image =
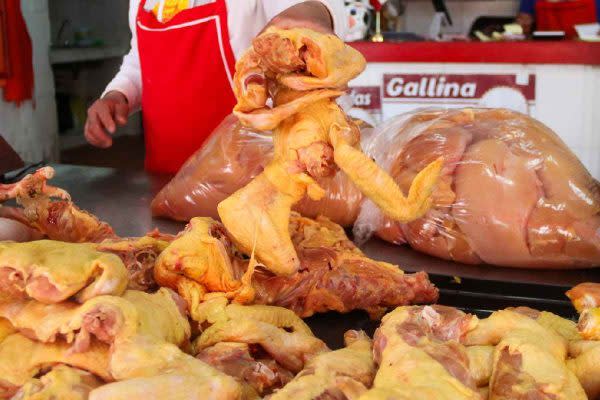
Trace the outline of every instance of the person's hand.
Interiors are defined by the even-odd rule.
[[[111,91],[101,98],[95,101],[88,110],[87,115],[88,115],[84,129],[84,135],[88,142],[94,146],[104,148],[109,148],[112,144],[112,139],[111,135],[115,133],[117,125],[122,126],[127,123],[129,108],[127,99],[123,93],[116,91]]]
[[[307,28],[319,32],[329,34],[333,34],[333,25],[332,18],[327,7],[322,3],[318,1],[306,1],[291,7],[285,10],[276,16],[267,24],[263,30],[273,26],[283,29],[300,28]]]
[[[532,15],[527,13],[519,13],[516,18],[516,23],[520,25],[522,27],[524,35],[530,35],[532,32],[533,25],[534,21]]]

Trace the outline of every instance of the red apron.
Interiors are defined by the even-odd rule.
[[[166,23],[159,23],[153,13],[143,10],[145,1],[141,1],[137,17],[137,33],[142,79],[142,107],[146,149],[145,167],[148,171],[175,173],[192,153],[198,149],[213,130],[232,109],[235,103],[232,87],[235,60],[230,44],[227,23],[227,13],[225,0],[216,0],[215,2],[181,11]]]

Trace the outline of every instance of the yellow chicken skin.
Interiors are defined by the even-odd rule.
[[[589,400],[596,400],[600,399],[600,342],[596,341],[580,341],[574,345],[580,350],[576,353],[572,353],[570,348],[571,355],[575,357],[568,360],[567,363],[568,368],[576,375],[587,395]]]
[[[74,296],[78,302],[83,302],[96,296],[105,295],[120,295],[125,290],[128,281],[126,268],[121,260],[117,256],[96,251],[93,244],[82,244],[43,240],[23,243],[0,242],[0,300],[20,298],[31,298],[44,303],[57,303]]]
[[[122,297],[110,296],[99,296],[80,304],[69,302],[48,305],[30,300],[24,300],[0,304],[0,315],[10,321],[14,328],[39,341],[50,343],[60,339],[72,344],[74,352],[85,352],[90,347],[92,338],[110,345],[116,340],[139,334],[151,335],[165,341],[182,346],[190,337],[190,327],[177,295],[166,288],[162,288],[154,294],[137,291],[126,291]]]
[[[305,29],[284,29],[270,28],[254,40],[253,45],[237,63],[234,86],[237,102],[234,113],[244,125],[259,130],[274,130],[274,159],[251,183],[217,205],[219,215],[240,250],[248,254],[254,249],[258,261],[275,274],[290,275],[299,270],[300,262],[289,236],[288,230],[291,207],[307,194],[312,200],[319,200],[325,193],[314,179],[331,175],[339,168],[346,172],[361,191],[370,198],[390,217],[402,221],[410,221],[423,215],[431,205],[430,196],[439,176],[442,164],[440,160],[435,161],[417,176],[406,198],[396,183],[367,156],[359,150],[360,132],[357,126],[333,100],[341,94],[347,83],[364,69],[366,63],[361,54],[332,35],[326,35]],[[269,97],[273,102],[272,109],[266,106]]]
[[[104,383],[88,372],[63,365],[54,366],[48,373],[39,378],[31,378],[10,400],[87,400],[90,392]]]
[[[488,387],[489,383],[489,380],[492,374],[494,347],[485,345],[477,345],[475,346],[470,346],[466,347],[466,352],[469,362],[469,370],[478,388]]]
[[[360,397],[361,400],[374,399],[414,399],[449,400],[466,399],[481,400],[474,377],[469,373],[469,360],[464,347],[459,343],[477,324],[477,318],[452,308],[441,306],[414,307],[400,307],[383,317],[381,326],[377,329],[374,339],[374,357],[379,366],[372,389]]]
[[[197,319],[197,309],[207,293],[212,292],[222,293],[241,302],[247,302],[253,298],[253,291],[246,279],[242,276],[236,278],[232,264],[235,249],[231,244],[229,237],[221,224],[209,218],[193,218],[185,229],[161,254],[157,260],[154,270],[154,278],[159,285],[173,289],[187,302],[188,309],[193,319]]]
[[[86,352],[80,353],[72,352],[69,344],[62,342],[51,343],[47,344],[31,340],[21,334],[16,333],[7,337],[0,344],[0,398],[11,396],[30,379],[36,376],[39,372],[48,367],[57,364],[65,364],[89,372],[105,381],[112,381],[112,377],[109,371],[109,350],[107,345],[93,341]]]
[[[204,327],[204,331],[194,344],[196,357],[225,373],[236,378],[243,385],[246,396],[265,396],[282,387],[293,378],[294,374],[303,368],[307,362],[319,354],[328,350],[324,343],[313,335],[309,327],[291,310],[275,306],[230,304],[224,295],[215,296],[201,304],[198,323]]]
[[[529,316],[512,310],[495,311],[489,318],[480,321],[478,327],[467,334],[463,343],[474,345],[495,345],[492,377],[490,378],[489,399],[508,399],[532,397],[554,399],[586,399],[585,393],[575,375],[566,367],[567,341],[552,328],[546,328]]]
[[[234,389],[230,378],[225,375],[218,377],[213,376],[193,375],[170,372],[161,375],[137,378],[111,383],[97,388],[90,393],[89,400],[210,400],[237,400],[242,398],[240,392]]]
[[[356,398],[363,393],[371,386],[375,373],[375,365],[372,355],[372,342],[364,332],[349,331],[344,335],[346,347],[342,349],[317,355],[306,364],[303,370],[290,382],[271,396],[269,400],[309,400],[317,398]]]
[[[16,332],[16,330],[8,320],[0,317],[0,343],[7,337],[12,334]]]
[[[177,346],[146,335],[137,335],[126,339],[117,341],[114,346],[108,370],[114,379],[121,382],[117,385],[99,389],[97,393],[92,393],[91,398],[113,398],[104,396],[116,395],[121,390],[134,396],[145,394],[151,399],[172,398],[171,396],[162,397],[158,395],[166,393],[160,388],[160,384],[169,385],[170,379],[184,381],[190,383],[190,392],[199,394],[212,395],[219,399],[241,399],[242,391],[241,386],[232,378],[203,362],[181,351]],[[137,385],[147,383],[156,390],[156,394],[144,391]],[[173,391],[180,396],[186,395],[180,390]],[[161,376],[170,376],[171,378],[161,378]]]
[[[260,345],[271,357],[284,367],[293,372],[299,372],[308,360],[318,354],[327,350],[327,346],[320,339],[302,332],[289,332],[268,323],[253,319],[243,319],[241,320],[230,320],[216,323],[206,329],[194,343],[194,347],[197,352],[221,342],[234,342]]]

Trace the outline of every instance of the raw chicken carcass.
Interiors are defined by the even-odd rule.
[[[290,310],[279,307],[257,305],[247,306],[236,304],[227,304],[227,298],[221,295],[212,297],[201,305],[202,312],[197,315],[201,317],[198,321],[205,330],[196,342],[197,357],[223,372],[234,377],[244,385],[245,392],[265,396],[282,387],[294,377],[293,373],[297,371],[305,361],[327,350],[323,342],[314,337],[308,326]]]
[[[301,270],[290,276],[279,276],[263,270],[257,270],[254,274],[252,283],[255,290],[255,303],[276,305],[291,309],[302,317],[307,317],[319,312],[336,311],[344,313],[356,309],[366,310],[373,316],[380,315],[386,308],[409,304],[432,303],[437,300],[438,292],[428,279],[426,273],[405,274],[398,266],[372,260],[365,256],[347,237],[342,227],[322,217],[312,220],[292,213],[290,228],[291,238],[300,260]]]
[[[303,370],[290,382],[271,396],[268,400],[310,400],[318,398],[347,399],[355,399],[365,392],[372,384],[376,369],[372,354],[372,342],[364,332],[348,331],[344,336],[346,347],[335,351],[319,354],[308,362]]]
[[[494,352],[493,371],[490,380],[490,399],[513,399],[524,394],[532,398],[573,399],[587,399],[586,395],[576,376],[567,366],[567,341],[553,329],[544,327],[529,315],[511,310],[496,311],[488,318],[480,321],[477,327],[467,334],[463,342],[467,344],[496,346]]]
[[[373,230],[385,240],[399,244],[406,242],[415,249],[438,257],[470,264],[486,263],[511,267],[556,268],[574,268],[600,266],[600,188],[576,157],[550,129],[529,116],[503,109],[481,109],[420,110],[393,118],[377,128],[367,152],[392,175],[404,191],[419,171],[433,160],[443,156],[444,164],[440,181],[433,194],[433,206],[424,217],[408,223],[395,222],[385,216],[373,205],[366,202],[355,226],[356,237],[363,241]]]
[[[153,199],[151,207],[154,215],[186,222],[195,217],[210,217],[218,220],[217,204],[247,184],[262,172],[264,168],[273,158],[273,135],[269,132],[257,132],[242,126],[235,115],[226,117],[203,146],[184,165],[177,174]],[[327,192],[321,200],[312,200],[306,196],[298,203],[292,208],[305,216],[313,218],[322,215],[343,226],[352,226],[358,214],[363,195],[342,171],[335,171],[334,175],[316,178],[317,182]],[[370,128],[361,129],[361,139],[369,138]]]
[[[162,399],[166,398],[173,399],[231,399],[236,400],[241,398],[242,394],[241,386],[232,378],[203,362],[180,350],[177,346],[147,335],[137,335],[114,343],[108,369],[113,378],[119,382],[101,387],[91,393],[90,399],[122,399],[135,400]]]
[[[87,400],[90,392],[103,384],[98,378],[86,371],[69,367],[65,365],[59,365],[52,368],[49,372],[38,378],[33,378],[26,382],[12,398],[11,400],[53,400],[57,399],[64,400]]]
[[[584,349],[576,354],[572,354],[573,358],[568,360],[567,363],[568,368],[576,375],[587,395],[589,400],[596,400],[600,399],[600,341],[588,341],[577,343],[580,344],[585,343]]]
[[[406,197],[392,179],[359,149],[360,132],[357,126],[333,100],[344,92],[339,90],[364,69],[366,63],[362,55],[332,35],[325,35],[305,29],[284,29],[270,28],[254,40],[253,45],[237,63],[234,88],[238,102],[233,112],[244,125],[259,130],[274,130],[274,158],[254,180],[218,205],[219,216],[240,250],[248,254],[255,250],[257,260],[277,275],[291,275],[300,268],[300,261],[288,235],[289,219],[292,206],[306,195],[313,200],[320,200],[326,194],[315,179],[332,175],[339,167],[361,191],[395,220],[409,221],[424,215],[431,203],[430,195],[437,180],[442,160],[435,160],[417,175]],[[269,97],[273,102],[273,109],[266,106]]]
[[[0,304],[0,316],[9,320],[14,328],[34,340],[49,343],[62,340],[73,345],[73,352],[86,352],[94,339],[109,345],[120,339],[140,334],[150,335],[180,346],[190,338],[190,327],[184,312],[179,306],[177,295],[168,289],[162,288],[153,295],[138,291],[126,291],[122,297],[110,296],[99,296],[88,300],[82,304],[67,302],[47,305],[33,300],[17,300]]]
[[[86,352],[80,353],[73,353],[69,344],[63,342],[49,343],[43,343],[31,340],[21,334],[15,333],[4,339],[0,344],[0,398],[11,396],[30,379],[36,376],[40,371],[57,364],[63,364],[89,372],[105,381],[112,381],[112,377],[108,370],[109,364],[109,348],[104,344],[94,342]]]
[[[205,218],[194,218],[186,229],[160,256],[155,269],[155,276],[158,283],[176,290],[187,302],[192,318],[198,321],[203,320],[201,302],[213,293],[222,293],[238,302],[280,306],[290,309],[302,317],[328,311],[348,312],[357,309],[363,309],[376,316],[389,307],[408,304],[436,302],[439,292],[430,282],[426,273],[406,274],[396,266],[367,258],[347,237],[342,227],[322,217],[312,220],[292,213],[289,228],[290,238],[300,258],[301,269],[290,276],[276,275],[259,267],[249,269],[249,261],[244,258],[229,239],[223,226],[218,222]]]
[[[372,388],[359,399],[394,399],[405,400],[418,398],[437,399],[464,399],[483,400],[477,389],[477,382],[470,372],[468,355],[464,346],[459,343],[477,324],[477,318],[452,308],[442,306],[400,307],[385,316],[374,337],[374,357],[379,366]]]
[[[54,176],[54,169],[50,167],[43,167],[14,184],[0,184],[0,204],[13,198],[22,208],[0,207],[0,217],[14,219],[39,232],[51,239],[69,242],[98,242],[108,238],[116,237],[112,228],[106,223],[101,221],[95,216],[80,209],[72,203],[69,194],[61,189],[47,185],[47,181]]]
[[[46,240],[18,243],[6,242],[0,243],[0,299],[31,298],[44,303],[58,303],[74,295],[80,303],[96,296],[110,294],[120,295],[125,290],[128,281],[125,266],[116,255],[98,252],[92,243],[68,243]]]

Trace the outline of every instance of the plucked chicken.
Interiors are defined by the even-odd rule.
[[[269,397],[269,400],[309,400],[321,398],[344,399],[356,399],[370,387],[373,381],[375,373],[375,365],[372,355],[372,344],[370,338],[363,331],[347,331],[344,336],[346,347],[335,351],[322,353],[309,360],[303,370],[289,383]]]
[[[191,333],[181,302],[177,295],[168,289],[162,288],[153,295],[138,291],[126,291],[122,297],[112,296],[99,296],[88,300],[81,304],[66,301],[56,304],[45,304],[32,300],[15,300],[10,302],[0,303],[0,316],[11,322],[13,328],[30,338],[41,342],[52,343],[61,340],[72,345],[72,352],[84,352],[88,350],[93,339],[111,345],[117,340],[139,334],[150,335],[180,346],[185,344]]]
[[[333,175],[339,166],[365,195],[371,199],[395,220],[409,221],[424,215],[431,203],[430,195],[437,180],[442,163],[439,159],[426,167],[415,179],[406,197],[390,177],[359,149],[360,130],[333,100],[343,93],[340,89],[365,68],[365,61],[361,54],[332,35],[325,35],[304,29],[283,30],[270,28],[254,40],[253,45],[237,63],[234,81],[234,90],[238,102],[233,111],[243,125],[259,130],[274,130],[274,158],[255,179],[218,205],[219,216],[240,250],[248,254],[255,250],[257,259],[269,270],[279,275],[291,275],[300,268],[300,261],[288,233],[291,208],[306,195],[315,201],[324,197],[324,191],[315,178]],[[268,99],[273,100],[273,108],[267,108]]]
[[[478,318],[452,308],[441,306],[414,307],[400,307],[385,316],[375,334],[373,354],[376,362],[379,366],[372,389],[362,395],[359,399],[399,399],[443,399],[452,400],[463,399],[482,400],[475,377],[471,374],[466,349],[461,343],[465,336],[477,326]]]
[[[429,280],[426,273],[405,274],[397,266],[369,259],[350,241],[341,227],[322,217],[312,220],[292,213],[289,225],[289,236],[299,257],[301,267],[299,271],[289,276],[277,275],[260,267],[250,269],[251,262],[243,257],[232,242],[221,224],[208,218],[194,218],[183,233],[160,255],[155,268],[155,278],[159,284],[176,290],[187,302],[192,317],[196,319],[198,307],[208,293],[221,292],[238,302],[281,306],[292,310],[302,317],[328,311],[348,312],[355,309],[363,309],[376,316],[387,308],[406,304],[435,302],[439,293]]]
[[[74,296],[79,303],[100,295],[121,294],[126,289],[128,280],[126,268],[120,258],[114,255],[97,251],[92,243],[69,243],[47,240],[20,243],[0,242],[0,300],[21,298],[25,299],[30,298],[45,303],[57,303]]]
[[[488,318],[480,321],[477,327],[468,333],[462,343],[469,345],[495,345],[492,374],[489,385],[489,399],[512,399],[529,396],[530,398],[567,399],[587,399],[584,389],[572,370],[567,367],[568,341],[554,329],[545,327],[529,314],[508,309],[495,312]]]
[[[395,222],[383,215],[373,204],[365,203],[355,228],[358,237],[364,238],[374,230],[382,238],[394,243],[407,243],[415,249],[438,257],[470,264],[485,263],[513,267],[552,268],[600,267],[600,187],[576,157],[550,129],[529,116],[503,109],[427,110],[417,111],[393,118],[378,128],[367,152],[392,175],[395,181],[405,190],[419,171],[434,159],[443,157],[444,165],[439,183],[433,194],[433,206],[424,217],[408,223]]]

